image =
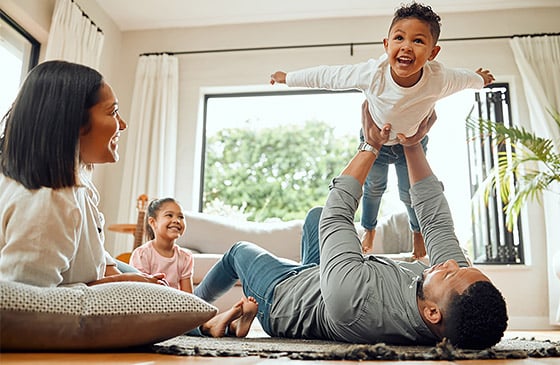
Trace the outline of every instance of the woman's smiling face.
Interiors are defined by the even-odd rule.
[[[107,83],[103,83],[99,90],[99,101],[89,109],[89,124],[80,131],[80,162],[88,164],[115,162],[119,160],[118,149],[118,140],[121,132],[127,128],[127,124],[120,116],[118,112],[118,101],[112,89]]]

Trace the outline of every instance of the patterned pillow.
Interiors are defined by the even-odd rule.
[[[187,332],[197,327],[215,315],[217,311],[215,307],[195,296],[175,289],[153,284],[133,282],[120,282],[103,284],[90,287],[83,284],[65,287],[43,288],[19,283],[0,281],[0,346],[1,350],[66,350],[109,349],[145,345],[161,341]]]

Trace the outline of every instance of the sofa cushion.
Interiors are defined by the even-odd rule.
[[[177,241],[178,245],[198,252],[214,254],[222,254],[226,251],[235,243],[241,241],[248,241],[257,244],[278,256],[290,259],[299,262],[300,258],[300,248],[303,220],[296,220],[285,222],[254,222],[236,221],[223,217],[196,212],[185,212],[187,227],[185,233]]]
[[[102,284],[89,287],[83,284],[73,286],[46,288],[11,282],[0,281],[0,296],[2,300],[0,306],[0,347],[2,351],[8,350],[33,351],[112,349],[151,344],[182,334],[195,328],[214,316],[218,309],[193,295],[160,285],[135,282],[121,282]]]

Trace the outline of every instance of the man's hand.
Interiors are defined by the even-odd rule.
[[[285,84],[286,82],[286,73],[282,71],[277,71],[271,75],[270,84],[273,85],[276,83],[280,83]]]
[[[397,134],[397,138],[401,144],[405,147],[414,145],[420,142],[424,138],[431,128],[437,119],[436,111],[432,111],[434,112],[420,124],[418,130],[414,135],[410,137],[406,137],[404,134],[400,133]]]
[[[379,129],[373,120],[369,111],[368,106],[369,106],[367,100],[362,103],[362,129],[365,141],[374,147],[378,150],[380,150],[383,144],[388,143],[391,127],[390,123],[383,125],[382,129]]]

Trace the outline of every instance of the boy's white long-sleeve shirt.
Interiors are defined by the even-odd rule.
[[[424,66],[421,79],[411,87],[401,87],[393,80],[387,55],[385,54],[378,59],[371,59],[365,62],[351,65],[319,66],[287,73],[285,83],[289,86],[319,88],[333,90],[342,90],[357,89],[363,92],[369,104],[369,110],[373,119],[379,127],[386,123],[392,123],[392,129],[390,138],[386,145],[397,144],[396,133],[402,133],[409,137],[415,134],[420,123],[431,114],[438,100],[462,90],[470,88],[479,89],[484,86],[484,79],[473,71],[462,69],[447,68],[442,64],[436,61],[430,61]],[[358,126],[361,121],[356,121]]]

